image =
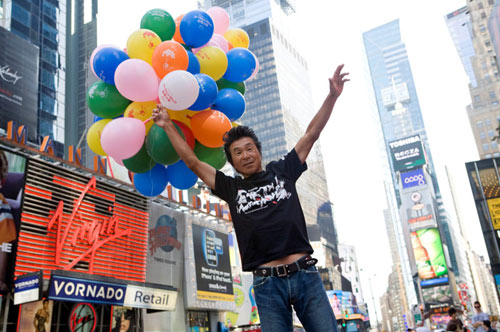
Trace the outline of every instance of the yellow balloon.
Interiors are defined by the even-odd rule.
[[[199,50],[195,55],[199,61],[200,65],[200,73],[206,74],[212,78],[216,81],[220,79],[225,74],[228,65],[228,61],[225,53],[220,48],[212,46],[208,46]]]
[[[168,113],[171,119],[174,120],[181,122],[185,124],[189,127],[191,127],[191,117],[198,113],[200,111],[184,110],[178,111],[168,110]]]
[[[146,29],[139,29],[132,33],[129,37],[127,41],[127,52],[130,58],[134,58],[143,60],[147,62],[152,66],[152,56],[155,49],[157,45],[161,44],[161,38],[153,31]]]
[[[87,133],[87,143],[90,149],[95,153],[102,156],[107,156],[106,152],[102,148],[100,140],[102,132],[104,128],[112,119],[103,119],[94,123],[89,129]]]
[[[240,126],[242,124],[240,123],[235,121],[231,123],[231,124],[233,128],[236,127]]]
[[[149,101],[147,102],[133,102],[129,104],[124,113],[124,116],[138,119],[144,121],[151,118],[154,109],[158,105],[153,101]],[[151,119],[146,125],[146,136],[154,123]]]
[[[239,47],[248,48],[250,40],[248,34],[243,29],[239,28],[233,28],[235,29],[231,29],[227,30],[224,34],[224,37],[227,41],[231,43],[234,48]]]

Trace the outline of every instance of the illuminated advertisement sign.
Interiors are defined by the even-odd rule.
[[[438,228],[430,228],[428,229],[421,229],[411,233],[411,240],[419,277],[423,280],[437,278],[447,275],[448,271],[446,261],[443,250],[440,234]]]
[[[83,331],[88,332],[94,332],[96,328],[97,316],[95,308],[89,303],[78,303],[73,306],[70,315],[69,322],[70,332],[79,332]]]
[[[426,162],[422,143],[419,135],[415,135],[398,140],[394,141],[388,143],[392,160],[393,167],[395,172],[408,170],[425,164]]]
[[[40,331],[51,332],[51,322],[53,314],[53,302],[46,299],[38,301],[24,304],[19,306],[19,317],[16,332],[35,331]]]
[[[426,183],[424,173],[422,168],[418,168],[420,169],[417,169],[406,172],[401,173],[401,178],[402,188],[405,189],[417,186],[425,185]]]
[[[197,295],[198,299],[234,302],[228,239],[228,235],[197,224],[192,224],[194,254],[196,270]]]
[[[424,302],[429,308],[447,306],[452,304],[452,295],[450,286],[448,284],[444,285],[425,288],[422,289],[422,294]]]
[[[493,226],[494,230],[500,230],[500,198],[493,198],[491,199],[487,199],[486,202],[487,200],[488,209],[490,214],[492,226]]]
[[[39,272],[23,275],[18,277],[14,282],[15,291],[14,292],[14,305],[40,300],[42,293],[42,274],[40,270]]]
[[[402,193],[402,203],[401,207],[402,219],[407,221],[410,231],[414,231],[425,228],[437,227],[434,210],[434,200],[430,188],[425,188],[421,190]]]
[[[49,279],[51,270],[62,270],[114,277],[126,280],[145,282],[146,272],[147,228],[149,216],[147,199],[141,195],[121,189],[75,172],[42,161],[30,159],[27,168],[15,270],[15,276],[43,269],[45,279]]]

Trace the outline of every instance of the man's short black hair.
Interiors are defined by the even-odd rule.
[[[233,165],[232,160],[231,154],[229,149],[231,144],[237,140],[244,137],[248,137],[252,139],[258,150],[260,154],[262,154],[261,149],[261,144],[253,130],[249,127],[240,125],[236,127],[231,128],[223,137],[224,145],[224,150],[227,159],[231,165]]]
[[[458,331],[459,329],[459,328],[458,324],[454,323],[449,323],[447,327],[447,331]]]
[[[450,316],[456,313],[457,311],[456,309],[452,307],[452,309],[451,307],[448,311],[448,315],[450,315]]]
[[[488,329],[491,329],[491,324],[490,320],[484,320],[483,323]]]

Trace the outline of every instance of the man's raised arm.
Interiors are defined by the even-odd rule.
[[[300,138],[295,147],[295,149],[301,162],[304,163],[313,145],[318,139],[322,131],[329,119],[336,101],[343,91],[344,83],[350,79],[344,77],[349,73],[341,73],[344,64],[338,66],[332,78],[329,78],[329,92],[321,107],[309,124],[304,135]]]
[[[154,109],[152,118],[157,125],[164,129],[177,153],[184,162],[188,168],[192,170],[206,185],[215,190],[215,183],[216,169],[207,163],[200,161],[193,151],[177,131],[166,110],[163,106],[159,105]]]

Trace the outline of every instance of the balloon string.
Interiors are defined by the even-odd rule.
[[[147,124],[152,120],[152,117],[151,117],[147,119],[143,122],[145,126]]]
[[[112,177],[115,178],[114,175],[112,167],[110,160],[109,154],[108,156],[106,156],[110,170]]]

